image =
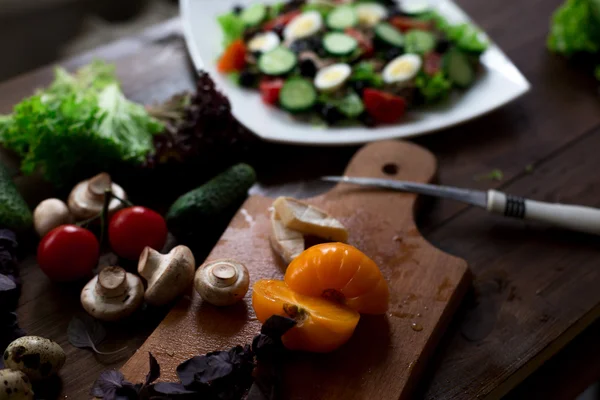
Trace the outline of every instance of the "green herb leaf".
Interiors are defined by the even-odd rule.
[[[499,169],[493,169],[493,170],[486,174],[476,175],[475,180],[479,181],[486,180],[490,180],[501,181],[504,177],[504,176],[503,172]]]
[[[434,11],[432,11],[422,15],[419,19],[434,21],[436,27],[446,35],[450,41],[456,45],[459,49],[464,51],[478,54],[482,53],[488,48],[489,44],[482,31],[474,25],[470,23],[463,23],[455,25],[448,22],[445,17]]]
[[[586,53],[597,53],[600,49],[600,14],[600,5],[598,0],[567,0],[561,7],[556,10],[552,17],[550,33],[547,42],[548,48],[553,51],[568,56],[581,52]]]
[[[286,3],[284,2],[277,2],[279,3],[272,4],[269,8],[269,19],[273,19],[279,16],[281,13]]]
[[[313,11],[318,11],[324,18],[335,8],[335,4],[326,0],[322,0],[320,1],[315,1],[311,3],[305,4],[302,8],[302,12]]]
[[[440,71],[431,77],[423,73],[419,74],[415,80],[415,84],[427,104],[432,104],[444,100],[450,94],[452,87],[451,81],[446,77],[445,73]]]
[[[378,88],[383,86],[384,82],[382,77],[380,73],[375,72],[374,65],[370,62],[364,61],[357,64],[353,67],[353,71],[350,80],[353,81],[363,81],[368,82],[370,86]]]
[[[245,28],[245,24],[241,17],[233,13],[228,13],[222,15],[217,18],[223,32],[223,45],[226,47],[236,40],[242,38]]]

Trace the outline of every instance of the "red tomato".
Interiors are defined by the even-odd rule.
[[[378,90],[368,88],[363,91],[363,100],[366,110],[374,119],[378,123],[392,123],[396,122],[404,115],[406,106],[406,101],[404,98]]]
[[[423,21],[408,17],[397,16],[391,19],[390,23],[398,29],[403,32],[414,29],[423,30],[427,31],[433,29],[433,24],[429,21]]]
[[[298,10],[283,14],[268,22],[263,26],[263,30],[267,31],[272,30],[278,25],[283,26],[287,25],[289,22],[302,13],[302,11]]]
[[[272,105],[276,105],[279,100],[279,95],[284,83],[283,79],[265,79],[260,82],[259,87],[262,99],[265,104]]]
[[[374,52],[374,48],[372,40],[368,38],[368,37],[358,30],[353,28],[347,28],[345,31],[346,34],[356,39],[363,53],[363,57],[368,57],[372,56]]]
[[[432,76],[436,74],[441,71],[442,65],[442,57],[439,53],[431,52],[424,55],[424,71],[427,75]]]
[[[163,217],[154,211],[144,207],[136,206],[121,210],[114,214],[110,221],[108,229],[108,235],[110,244],[113,251],[121,257],[132,260],[137,260],[145,247],[148,246],[156,250],[160,251],[165,244],[168,232],[166,223]]]
[[[233,42],[227,47],[219,60],[217,65],[219,72],[224,73],[238,72],[244,69],[246,62],[246,48],[244,43],[241,39]]]
[[[97,265],[99,256],[99,243],[93,233],[88,230],[75,225],[62,225],[52,230],[46,234],[39,244],[37,252],[37,261],[42,271],[53,281],[61,282],[74,281],[91,275],[93,268]]]

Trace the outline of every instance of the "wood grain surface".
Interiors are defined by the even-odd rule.
[[[440,343],[414,398],[445,399],[498,398],[516,385],[509,398],[571,399],[600,377],[600,343],[597,339],[600,321],[594,322],[561,351],[560,347],[593,320],[600,301],[597,238],[494,217],[466,206],[445,200],[424,204],[416,224],[428,240],[448,253],[467,259],[475,283]],[[443,184],[484,189],[498,189],[539,200],[569,202],[600,207],[600,187],[597,181],[600,159],[596,155],[600,142],[597,84],[590,69],[548,53],[545,44],[550,16],[563,0],[535,0],[524,2],[500,0],[457,0],[460,6],[487,32],[532,83],[532,91],[521,99],[472,122],[413,140],[433,152],[439,163],[438,181]],[[30,333],[55,339],[67,351],[68,361],[61,372],[62,384],[54,392],[72,399],[87,399],[90,386],[103,369],[121,367],[159,323],[167,311],[147,313],[132,321],[108,327],[109,335],[101,350],[110,351],[126,346],[126,350],[112,357],[99,356],[70,346],[65,335],[68,322],[81,308],[78,302],[79,287],[53,286],[35,265],[34,246],[22,264],[24,285],[18,313],[21,325]],[[145,32],[60,63],[72,69],[99,57],[115,63],[126,95],[137,102],[154,103],[193,86],[194,69],[189,64],[178,20],[174,20]],[[280,195],[312,197],[332,187],[313,179],[324,174],[341,174],[357,148],[320,148],[273,146],[258,166],[259,181],[251,193],[272,197]],[[0,84],[0,113],[10,112],[13,105],[36,88],[51,82],[51,65]],[[32,205],[53,191],[38,181],[19,177],[17,181]],[[476,178],[498,167],[505,177],[499,181]],[[524,379],[537,368],[541,370]]]
[[[368,189],[342,184],[308,202],[328,211],[345,225],[350,233],[349,242],[370,256],[380,267],[390,286],[390,310],[385,316],[362,316],[353,338],[338,351],[325,355],[300,354],[292,356],[286,364],[286,397],[296,399],[371,399],[392,400],[409,398],[412,389],[440,336],[467,289],[469,278],[466,262],[435,249],[420,234],[414,222],[415,195]],[[141,381],[147,372],[147,353],[151,352],[160,363],[163,371],[162,379],[176,380],[175,371],[177,365],[192,356],[251,342],[260,329],[251,305],[251,290],[243,301],[231,307],[219,308],[203,302],[195,292],[181,301],[122,370],[131,381]],[[271,230],[269,215],[273,199],[253,196],[246,201],[207,259],[232,258],[244,263],[249,270],[252,284],[260,279],[282,279],[286,268],[268,243]],[[353,157],[345,173],[350,176],[383,177],[428,183],[434,176],[437,164],[433,155],[421,147],[406,142],[386,141],[365,146]],[[385,166],[398,173],[385,174]]]

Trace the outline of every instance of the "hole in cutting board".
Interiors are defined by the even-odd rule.
[[[386,163],[382,168],[382,172],[386,174],[387,175],[396,175],[398,172],[399,168],[397,164],[393,163]]]

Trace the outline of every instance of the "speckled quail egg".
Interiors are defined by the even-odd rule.
[[[23,372],[10,369],[0,370],[0,400],[33,400],[34,395],[29,378]]]
[[[8,346],[4,353],[4,362],[6,367],[24,372],[31,380],[38,380],[47,378],[57,373],[64,364],[66,360],[66,356],[64,351],[57,343],[45,338],[34,336],[26,336],[15,340]]]

